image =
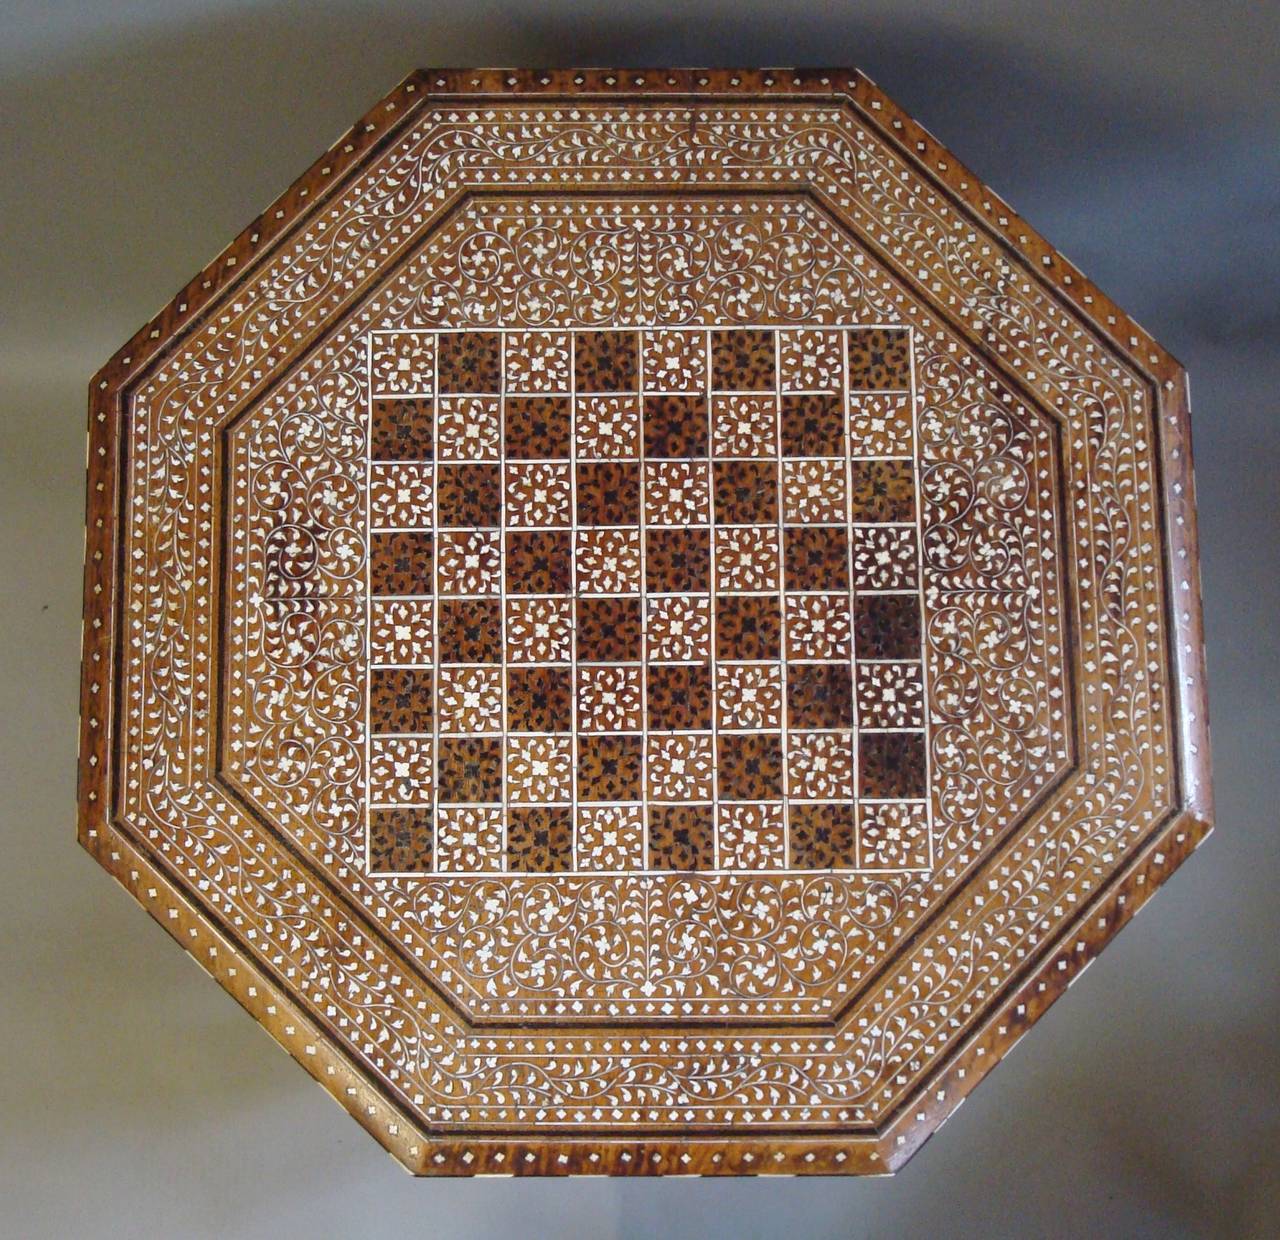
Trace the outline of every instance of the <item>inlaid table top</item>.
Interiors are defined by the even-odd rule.
[[[419,71],[383,100],[104,367],[91,386],[80,841],[394,1156],[417,1173],[878,1173],[901,1165],[1203,838],[1212,822],[1185,374],[1171,357],[866,79],[849,71]]]

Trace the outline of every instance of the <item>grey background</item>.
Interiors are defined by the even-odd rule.
[[[606,2],[265,4],[242,0],[131,0],[85,4],[0,2],[0,590],[3,806],[0,819],[0,1234],[18,1236],[801,1236],[1265,1236],[1280,1230],[1277,783],[1280,445],[1280,17],[1274,4],[992,2],[977,6],[872,2],[829,13],[819,4]],[[1185,362],[1192,378],[1220,830],[900,1176],[880,1181],[415,1182],[401,1172],[73,843],[85,383],[92,371],[365,109],[416,64],[859,64]]]

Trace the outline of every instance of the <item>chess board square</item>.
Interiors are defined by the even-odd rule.
[[[778,418],[774,395],[727,395],[717,394],[712,396],[712,438],[713,454],[717,457],[748,458],[776,458],[778,454]]]
[[[646,395],[643,404],[643,423],[644,451],[646,458],[655,459],[703,458],[708,455],[708,434],[706,401],[704,396],[674,395]]]
[[[914,731],[890,732],[869,732],[864,730],[859,737],[858,766],[859,795],[863,797],[896,799],[921,798],[927,796],[925,739],[923,732]]]
[[[369,626],[370,659],[374,664],[429,665],[434,661],[433,619],[434,605],[429,599],[389,600],[376,598],[371,600]]]
[[[370,746],[368,782],[368,795],[371,802],[429,805],[432,799],[433,775],[433,742],[431,737],[401,736],[378,736],[373,739]]]
[[[433,458],[433,415],[434,403],[431,398],[399,398],[395,399],[380,399],[372,401],[371,428],[371,457],[375,460],[428,461]]]
[[[855,603],[855,654],[858,659],[919,659],[921,651],[921,628],[919,602],[915,594],[864,594],[857,595]]]
[[[568,597],[530,599],[508,599],[506,603],[506,631],[507,661],[513,664],[546,663],[569,663],[572,653],[572,602]]]
[[[910,333],[907,329],[856,328],[848,330],[848,377],[850,390],[874,390],[907,389],[910,385]]]
[[[852,670],[848,663],[815,663],[811,664],[789,663],[787,667],[787,707],[789,728],[850,728],[853,722],[852,685]]]
[[[854,741],[852,732],[833,732],[815,733],[793,732],[788,735],[787,755],[789,796],[794,800],[851,800],[854,795]]]
[[[709,729],[712,725],[711,669],[706,665],[649,665],[647,680],[647,703],[649,727],[654,730],[694,730]]]
[[[793,659],[848,660],[851,654],[851,621],[849,596],[845,594],[823,594],[803,595],[787,594],[785,598],[786,611],[787,657]]]
[[[776,591],[779,587],[780,564],[779,531],[766,525],[715,529],[716,590],[723,593]]]
[[[574,334],[574,361],[576,390],[580,393],[628,392],[637,390],[638,374],[638,334],[634,331],[581,331]]]
[[[860,802],[858,813],[859,864],[864,869],[878,871],[900,869],[924,869],[930,865],[927,809],[925,802]]]
[[[702,460],[674,460],[670,461],[646,461],[643,466],[645,523],[651,526],[683,526],[705,524],[710,521],[710,506],[709,462]]]
[[[634,459],[639,457],[641,441],[640,397],[633,395],[620,396],[582,396],[578,398],[575,419],[575,451],[577,460],[608,459]]]
[[[486,595],[500,593],[502,560],[500,537],[496,530],[472,530],[440,533],[437,537],[436,549],[437,567],[437,590],[440,595]]]
[[[800,804],[793,805],[790,812],[791,862],[795,868],[812,869],[852,868],[856,865],[854,816],[852,803],[836,804],[828,803]]]
[[[573,809],[567,806],[523,807],[509,809],[507,816],[507,862],[509,871],[525,873],[553,873],[567,871],[573,869]]]
[[[463,804],[500,803],[502,799],[502,741],[500,737],[463,736],[459,737],[439,737],[437,743],[437,796],[440,803]]]
[[[579,662],[620,662],[639,661],[642,656],[642,632],[641,601],[638,596],[618,598],[582,598],[577,600],[577,658]]]
[[[571,456],[571,402],[567,396],[511,396],[505,400],[504,421],[505,452],[507,460],[566,459]]]
[[[430,533],[413,531],[374,532],[370,535],[369,570],[371,592],[376,595],[426,595],[432,593],[432,577],[434,558],[434,538]]]
[[[846,465],[843,459],[800,460],[788,459],[783,462],[783,520],[789,524],[844,523],[848,516],[846,497]]]
[[[370,356],[371,390],[377,396],[430,393],[434,383],[434,341],[431,333],[415,332],[377,332],[370,335]]]
[[[579,808],[577,812],[577,840],[576,847],[579,869],[595,871],[623,871],[640,869],[643,865],[644,834],[643,807],[639,805],[623,806],[612,805],[607,807],[593,806]]]
[[[644,385],[648,391],[679,393],[697,393],[703,391],[706,385],[707,348],[705,332],[693,330],[660,330],[644,332],[642,340]]]
[[[712,800],[714,790],[714,771],[712,737],[705,735],[675,733],[664,735],[650,735],[646,740],[649,798],[654,801],[677,802],[699,802]]]
[[[568,526],[572,524],[572,484],[571,467],[568,463],[550,462],[535,462],[506,465],[506,524],[508,528]]]
[[[572,536],[569,530],[535,530],[510,532],[506,536],[506,589],[509,594],[567,594],[572,586]]]
[[[865,727],[907,728],[922,727],[924,723],[922,664],[916,663],[888,663],[860,662],[855,669],[857,712],[860,724]]]
[[[372,808],[369,812],[369,864],[372,873],[431,873],[433,856],[433,824],[430,810],[401,808]]]
[[[503,870],[504,857],[503,810],[495,808],[450,806],[438,808],[436,819],[436,869],[442,873],[469,873]]]
[[[638,735],[587,735],[578,737],[578,795],[580,801],[598,802],[640,801],[643,797],[643,738]]]
[[[713,869],[715,858],[713,809],[711,805],[651,805],[648,812],[649,864],[653,870],[686,871]]]
[[[710,563],[710,533],[705,527],[679,529],[652,529],[646,533],[646,589],[652,593],[669,593],[709,592],[711,586]]]
[[[580,525],[595,526],[638,525],[640,520],[639,465],[634,463],[607,462],[580,464],[576,467],[577,479],[577,518]]]
[[[435,429],[437,461],[495,461],[501,454],[501,418],[498,397],[455,397],[440,397],[437,403]]]
[[[732,328],[712,331],[712,386],[719,391],[774,390],[776,377],[776,345],[773,331],[765,329]]]
[[[512,736],[507,738],[506,781],[507,804],[547,803],[568,804],[573,800],[573,741],[571,736]]]
[[[781,619],[778,595],[721,595],[716,599],[716,655],[718,660],[774,660],[780,656]]]
[[[571,338],[568,332],[544,331],[528,331],[508,333],[505,351],[505,383],[507,392],[542,394],[568,393],[570,389]]]
[[[648,598],[647,657],[652,662],[704,662],[710,658],[710,598],[672,595]]]
[[[498,599],[444,599],[437,604],[439,653],[442,663],[500,663],[502,659],[502,637],[501,614]]]
[[[849,568],[847,530],[842,526],[801,526],[784,529],[785,562],[786,590],[848,591]]]
[[[911,522],[915,517],[913,463],[908,460],[853,460],[850,464],[850,517],[854,522],[876,522],[880,521]]]
[[[718,736],[717,742],[717,761],[716,774],[718,795],[721,800],[738,801],[779,799],[783,793],[783,770],[781,738],[778,734],[752,732]]]
[[[841,333],[836,329],[783,329],[778,332],[779,366],[779,385],[784,392],[836,392],[840,390],[843,367]]]
[[[370,673],[370,729],[376,733],[423,733],[432,731],[433,711],[433,674],[431,668],[373,668]]]
[[[572,673],[569,667],[522,667],[509,669],[507,673],[507,727],[510,732],[570,732],[573,726]]]
[[[716,461],[713,466],[714,482],[715,521],[719,524],[761,524],[776,525],[778,521],[778,468],[776,462],[744,461]]]
[[[786,862],[786,837],[781,804],[761,804],[721,803],[717,810],[719,865],[725,869],[758,870],[782,869]]]
[[[844,457],[844,415],[839,397],[816,394],[803,395],[784,395],[781,399],[781,441],[783,455],[789,457]]]
[[[464,331],[440,333],[437,338],[437,360],[438,392],[443,393],[498,393],[501,389],[501,335],[495,332]]]
[[[430,464],[408,463],[376,463],[370,465],[369,482],[370,494],[369,503],[371,524],[375,527],[431,527],[434,517],[434,466]]]
[[[716,676],[717,728],[725,729],[776,730],[783,726],[783,700],[780,664],[737,664],[718,667]]]
[[[577,668],[577,723],[579,731],[585,733],[639,732],[642,722],[642,677],[640,668],[628,666],[590,666]]]
[[[440,734],[469,734],[501,731],[503,720],[502,676],[500,667],[487,665],[475,667],[444,666],[437,670],[437,727]]]
[[[910,396],[905,394],[860,393],[850,398],[850,454],[855,457],[887,457],[910,456],[913,450],[914,437]]]
[[[579,529],[576,536],[576,585],[579,594],[616,594],[639,593],[641,584],[640,532],[638,528],[623,529]]]
[[[860,525],[851,528],[854,591],[915,589],[918,581],[915,531],[912,527]]]
[[[464,529],[495,528],[501,524],[502,500],[501,466],[496,464],[464,464],[460,465],[438,465],[436,472],[437,502],[437,519],[439,527]]]

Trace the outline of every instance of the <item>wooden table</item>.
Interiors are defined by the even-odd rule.
[[[418,71],[372,110],[106,365],[91,385],[79,832],[82,845],[382,1143],[415,1173],[885,1173],[901,1165],[1207,834],[1212,818],[1185,374],[1167,353],[864,77],[849,71],[484,71]]]

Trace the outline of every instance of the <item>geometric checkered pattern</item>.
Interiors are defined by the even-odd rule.
[[[931,857],[910,330],[895,327],[374,332],[369,337],[368,854],[372,873],[544,873],[700,870],[928,869]]]

